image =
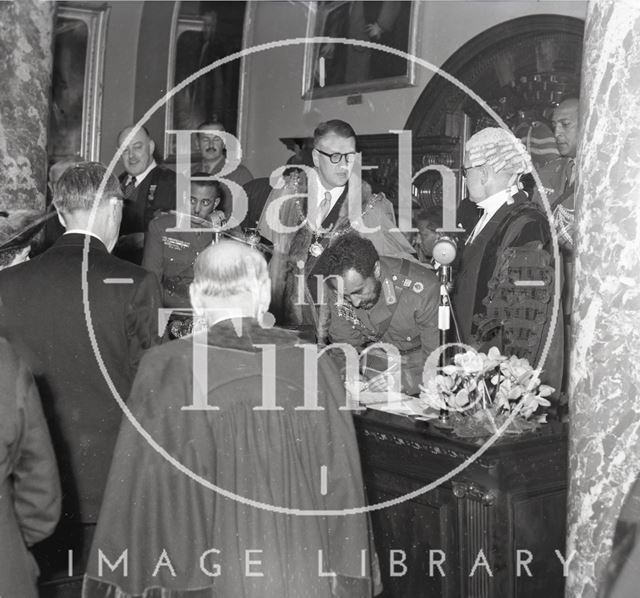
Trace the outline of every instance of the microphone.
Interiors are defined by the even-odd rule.
[[[454,237],[446,234],[441,234],[434,245],[432,252],[432,256],[437,262],[443,266],[447,266],[451,264],[455,261],[457,253],[457,243]]]

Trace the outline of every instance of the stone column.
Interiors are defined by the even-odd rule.
[[[574,306],[574,327],[570,392],[570,481],[567,555],[575,554],[569,568],[566,596],[573,598],[595,598],[610,555],[613,533],[624,497],[640,473],[640,285],[640,37],[640,4],[635,0],[593,0],[588,7],[584,45],[581,102],[582,132],[578,150],[576,278]]]
[[[46,192],[47,162],[47,131],[49,112],[49,95],[52,67],[52,43],[54,2],[35,0],[19,0],[15,1],[0,1],[0,79],[1,83],[0,100],[0,208],[44,208]]]

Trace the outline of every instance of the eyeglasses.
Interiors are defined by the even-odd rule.
[[[317,148],[313,148],[318,152],[323,155],[329,157],[331,163],[335,164],[339,164],[343,157],[344,157],[346,163],[350,164],[354,162],[356,154],[355,152],[343,153],[335,152],[337,153],[328,153]]]
[[[472,166],[467,167],[463,166],[462,165],[460,169],[463,177],[467,177],[469,171],[475,168],[478,168],[485,165],[486,161],[481,164],[477,164],[474,166]]]

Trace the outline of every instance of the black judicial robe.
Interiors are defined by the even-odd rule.
[[[365,497],[356,438],[350,411],[338,410],[345,405],[345,390],[330,359],[321,358],[318,369],[318,411],[295,410],[304,404],[303,352],[297,334],[281,330],[262,330],[254,319],[225,320],[208,330],[203,339],[186,337],[152,349],[144,355],[128,403],[133,417],[158,446],[152,446],[126,418],[120,432],[84,584],[84,598],[145,596],[151,588],[175,597],[215,596],[241,598],[287,597],[328,598],[338,596],[361,598],[372,596],[368,518],[365,513],[315,516],[276,512],[283,509],[310,511],[351,509],[364,506]],[[263,354],[255,345],[272,345],[275,353],[275,402],[279,410],[255,410],[262,405]],[[206,349],[207,383],[193,376],[193,340]],[[219,411],[183,410],[192,403],[193,385],[206,390],[207,403]],[[113,562],[127,548],[129,557],[127,575],[122,567],[99,570],[99,550]],[[248,556],[261,562],[252,569],[264,573],[263,577],[247,576],[245,567]],[[221,574],[212,578],[201,569],[202,554],[207,571],[219,565]],[[173,571],[166,565],[154,571],[165,550]],[[326,493],[321,488],[321,466],[328,470]],[[319,576],[318,559],[322,558],[322,571],[336,573],[336,577]],[[363,573],[361,550],[367,551]]]
[[[455,278],[455,293],[452,300],[454,312],[462,342],[484,351],[494,344],[504,353],[509,351],[502,343],[505,339],[485,337],[477,325],[486,317],[488,297],[491,289],[496,283],[496,268],[502,255],[510,248],[520,248],[534,244],[551,253],[551,234],[549,224],[541,210],[534,204],[528,201],[524,193],[520,192],[515,195],[511,204],[504,204],[493,216],[473,241],[464,247],[459,268]],[[562,312],[560,304],[555,332],[544,367],[546,374],[542,380],[558,389],[560,384],[563,360],[562,355],[563,338],[561,326]],[[538,365],[544,344],[544,339],[527,356],[534,367]],[[543,320],[535,325],[542,329],[541,336],[546,339],[552,311],[550,306]],[[504,326],[504,321],[495,323]]]

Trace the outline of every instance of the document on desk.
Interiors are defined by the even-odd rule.
[[[361,391],[359,397],[359,403],[369,408],[389,413],[407,416],[419,417],[421,419],[433,419],[438,417],[438,412],[434,410],[426,408],[424,404],[418,397],[414,397],[398,392],[377,392]]]

